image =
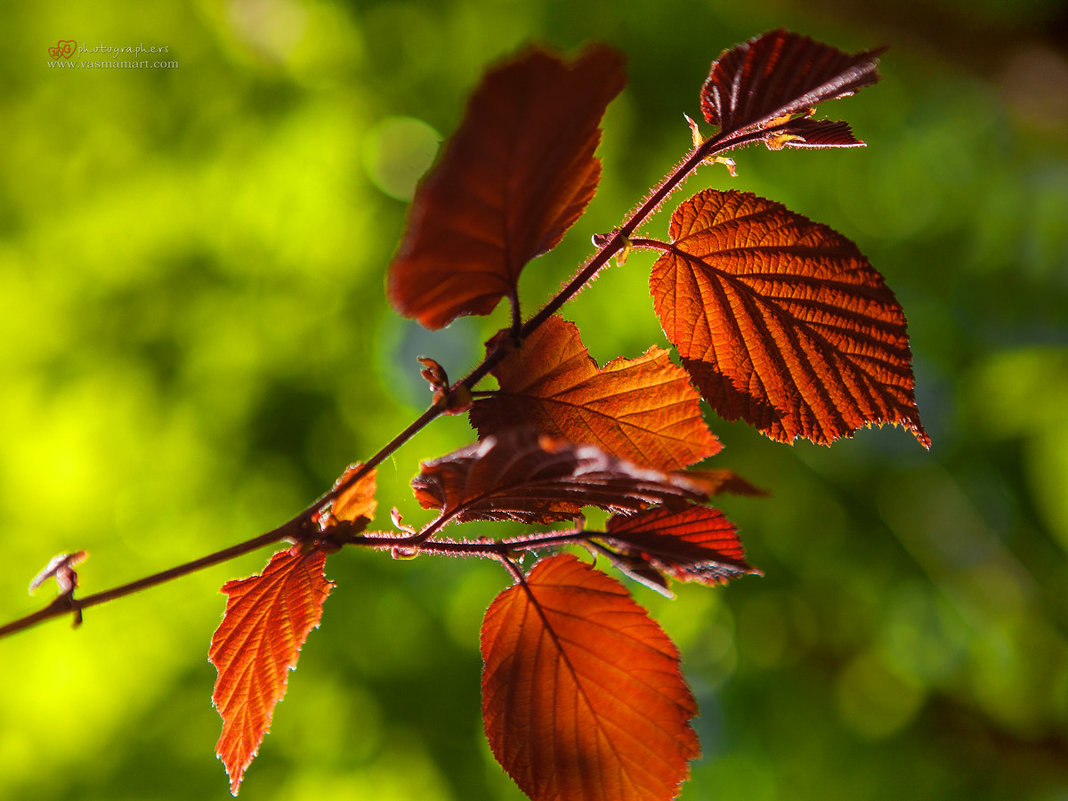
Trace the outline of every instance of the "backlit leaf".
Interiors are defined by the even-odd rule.
[[[362,530],[374,516],[377,505],[376,496],[376,471],[372,469],[343,489],[333,501],[331,507],[331,515],[332,519],[353,524]],[[362,463],[354,463],[348,467],[335,483],[335,489],[344,485],[355,472],[363,467]]]
[[[285,692],[288,671],[296,666],[300,650],[309,632],[319,624],[323,604],[334,583],[324,579],[325,553],[317,549],[303,553],[298,545],[273,556],[262,574],[226,583],[221,591],[229,596],[223,620],[213,637],[208,656],[219,672],[211,699],[223,719],[223,729],[215,750],[230,775],[232,793],[236,795],[244,774],[269,728],[274,708]]]
[[[824,445],[871,424],[893,423],[909,428],[926,448],[931,443],[920,422],[913,394],[914,381],[904,315],[892,292],[854,244],[826,226],[814,223],[774,202],[746,193],[705,190],[681,205],[673,214],[670,228],[673,243],[654,265],[650,284],[655,307],[661,323],[703,396],[727,420],[744,419],[772,438],[787,443],[800,436]]]
[[[851,55],[803,36],[777,29],[726,51],[713,63],[701,93],[701,109],[707,121],[720,127],[722,134],[746,133],[786,122],[793,114],[803,114],[821,102],[848,96],[878,80],[877,67],[882,48]],[[808,146],[853,146],[864,144],[854,138],[845,123],[820,123],[796,126],[796,119],[791,125],[791,132],[801,136],[803,141],[807,135],[822,143]]]
[[[743,549],[735,527],[718,509],[702,506],[692,506],[680,511],[653,509],[630,516],[613,516],[607,523],[605,540],[621,548],[624,554],[640,557],[657,569],[679,580],[711,584],[722,584],[740,575],[757,572],[745,562]]]
[[[515,426],[518,419],[545,433],[575,442],[592,444],[617,457],[662,470],[678,470],[718,452],[722,447],[703,422],[698,398],[684,370],[669,361],[668,352],[655,346],[635,360],[617,359],[599,368],[588,352],[575,325],[553,315],[493,370],[501,390],[477,402],[470,413],[471,421],[483,437]]]
[[[791,120],[779,133],[768,136],[773,141],[780,141],[782,147],[801,148],[861,147],[866,144],[854,136],[850,127],[847,123],[839,121],[819,121],[805,118]]]
[[[501,298],[514,296],[521,268],[534,257],[555,247],[594,195],[600,176],[600,162],[593,156],[600,138],[599,122],[609,102],[622,90],[625,80],[622,55],[603,45],[587,48],[573,65],[534,47],[488,73],[470,100],[464,120],[449,142],[441,158],[418,189],[409,213],[407,230],[388,274],[388,295],[396,310],[430,328],[440,328],[459,315],[489,314]]]
[[[643,468],[611,456],[591,445],[578,445],[539,433],[534,429],[518,427],[487,438],[445,456],[422,464],[422,472],[411,482],[417,499],[423,507],[440,509],[443,516],[463,522],[473,520],[512,520],[543,523],[580,519],[582,506],[596,506],[615,512],[633,511],[657,504],[679,505],[687,500],[703,500],[706,496],[702,488],[682,475]]]
[[[591,539],[586,544],[595,554],[605,556],[613,566],[635,581],[670,599],[676,597],[670,589],[669,581],[661,572],[639,553],[632,553],[625,549],[616,550]]]
[[[680,673],[678,650],[656,623],[630,597],[623,585],[566,553],[540,560],[525,581],[502,592],[488,609],[482,626],[482,707],[486,733],[496,759],[533,801],[669,801],[689,774],[688,762],[699,755],[699,743],[688,722],[696,712],[696,704]]]

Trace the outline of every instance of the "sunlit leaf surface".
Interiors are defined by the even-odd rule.
[[[654,509],[631,516],[613,516],[607,523],[607,539],[623,547],[625,553],[639,557],[673,578],[707,584],[722,584],[740,575],[757,572],[746,563],[736,528],[718,509],[702,506],[692,506],[680,511]]]
[[[661,504],[675,505],[707,497],[701,484],[689,481],[685,475],[643,468],[611,456],[593,446],[579,445],[553,438],[529,428],[517,428],[486,438],[472,445],[423,464],[421,473],[411,482],[417,499],[423,507],[440,509],[443,516],[461,520],[513,520],[545,523],[580,518],[582,506],[597,506],[611,511],[626,512]]]
[[[612,455],[662,470],[681,469],[716,453],[722,448],[703,421],[697,393],[692,388],[684,370],[670,362],[668,352],[655,346],[638,359],[616,359],[600,368],[590,356],[575,325],[555,315],[547,320],[493,370],[501,390],[475,404],[470,417],[482,436],[502,431],[522,421],[552,436],[595,445]]]
[[[212,639],[209,656],[219,673],[211,699],[223,719],[223,729],[215,750],[231,778],[231,791],[236,795],[244,774],[269,728],[274,708],[285,693],[288,671],[296,667],[300,649],[308,634],[320,621],[323,604],[334,584],[323,577],[325,555],[321,550],[302,553],[296,548],[275,553],[262,574],[228,582],[221,589],[228,597],[224,618]]]
[[[502,592],[487,611],[482,628],[481,649],[485,665],[482,680],[484,724],[495,757],[532,801],[670,801],[689,772],[688,762],[700,754],[697,738],[687,722],[696,714],[696,704],[679,671],[679,656],[674,644],[619,583],[567,553],[541,560],[525,580]]]
[[[796,114],[804,114],[821,102],[848,96],[878,80],[878,58],[884,49],[876,49],[851,55],[809,38],[777,29],[724,52],[713,64],[701,92],[701,108],[706,120],[719,128],[722,134],[741,134],[790,122],[782,133],[794,134],[798,142],[795,146],[853,146],[860,145],[844,123],[815,123],[789,119]],[[781,146],[784,140],[775,138],[769,141]]]
[[[653,266],[650,285],[655,307],[665,331],[704,397],[726,420],[744,419],[773,439],[789,442],[800,436],[824,445],[871,424],[894,423],[909,428],[926,448],[931,444],[917,413],[905,317],[894,296],[854,244],[825,225],[816,224],[776,203],[747,193],[705,190],[682,204],[671,217],[672,244]]]
[[[395,309],[430,328],[440,328],[459,315],[489,314],[501,298],[514,295],[521,268],[536,256],[556,246],[593,197],[600,177],[600,161],[593,156],[600,139],[599,122],[609,102],[622,90],[625,80],[622,55],[606,46],[588,47],[574,64],[534,47],[488,73],[470,100],[463,123],[447,144],[444,154],[419,187],[410,210],[406,232],[388,275],[388,295]]]

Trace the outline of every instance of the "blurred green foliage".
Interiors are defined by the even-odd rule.
[[[485,65],[532,39],[569,49],[597,37],[627,52],[632,83],[606,116],[602,191],[561,249],[528,267],[522,290],[531,311],[589,254],[589,234],[610,229],[686,151],[700,83],[719,50],[780,25],[852,50],[888,43],[883,83],[825,111],[849,120],[870,148],[845,152],[739,152],[737,180],[709,167],[685,187],[734,186],[771,197],[854,238],[898,294],[909,316],[921,412],[936,446],[927,454],[902,430],[865,431],[833,448],[775,445],[743,426],[712,422],[728,447],[715,461],[772,490],[772,498],[724,500],[764,578],[747,578],[724,590],[682,586],[674,602],[635,590],[678,642],[702,711],[696,722],[704,748],[683,799],[936,799],[1065,801],[1068,790],[1068,103],[1064,8],[1056,2],[894,2],[883,6],[775,0],[726,5],[665,0],[355,2],[280,0],[205,0],[192,4],[3,4],[0,70],[0,482],[0,619],[13,619],[47,602],[24,595],[27,582],[55,552],[87,548],[92,558],[79,571],[88,593],[185,561],[275,527],[323,491],[347,463],[374,452],[429,401],[413,357],[426,353],[460,376],[506,317],[463,321],[432,335],[394,316],[383,299],[383,274],[403,225],[406,197]],[[343,553],[327,565],[336,588],[242,790],[242,798],[515,799],[521,795],[494,764],[480,732],[478,635],[481,613],[508,578],[496,565]],[[218,586],[265,564],[263,552],[89,612],[77,633],[57,621],[0,642],[0,797],[18,801],[228,798],[227,782],[211,751],[220,726],[209,700],[214,674],[205,652],[224,605]],[[600,362],[663,342],[645,287],[649,258],[637,253],[566,308]],[[414,523],[426,519],[406,488],[418,465],[471,439],[462,418],[437,423],[380,468],[380,521],[394,504]],[[49,68],[46,49],[65,37],[90,45],[166,45],[178,69],[86,70]],[[646,230],[663,232],[665,211]]]

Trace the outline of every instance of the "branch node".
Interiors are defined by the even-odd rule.
[[[77,628],[83,623],[82,607],[81,603],[74,597],[74,587],[57,596],[44,610],[53,614],[49,616],[59,616],[68,612],[72,613],[72,628]]]
[[[76,628],[82,624],[83,620],[81,605],[74,597],[74,592],[78,585],[78,575],[72,566],[87,559],[87,552],[83,550],[72,553],[62,553],[52,558],[46,566],[34,577],[29,586],[30,595],[50,578],[54,578],[60,592],[48,607],[64,612],[69,611],[73,614],[72,628]]]

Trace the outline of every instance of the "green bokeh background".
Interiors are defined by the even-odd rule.
[[[721,48],[783,25],[852,51],[888,43],[881,84],[825,111],[849,119],[870,148],[836,152],[739,152],[737,180],[710,166],[685,187],[734,186],[773,198],[854,238],[897,293],[909,316],[921,413],[935,445],[926,453],[901,429],[866,431],[831,448],[776,445],[743,426],[712,422],[727,447],[715,460],[774,492],[770,499],[725,499],[754,563],[767,573],[723,589],[681,586],[674,602],[634,589],[678,643],[702,713],[695,723],[705,751],[681,797],[719,800],[1068,799],[1068,80],[1065,10],[1055,0],[894,2],[877,8],[834,0],[503,2],[300,2],[296,0],[203,0],[193,3],[8,3],[0,11],[0,583],[0,623],[43,606],[49,590],[27,597],[27,581],[58,551],[88,549],[83,591],[96,591],[252,537],[284,521],[324,490],[347,463],[375,452],[428,402],[413,357],[431,354],[457,376],[478,361],[481,341],[506,322],[503,312],[431,335],[394,315],[383,298],[383,274],[403,226],[407,194],[486,64],[533,39],[570,50],[596,37],[627,52],[631,84],[606,115],[603,184],[589,212],[558,251],[529,265],[522,289],[532,310],[590,253],[589,234],[611,229],[690,145],[683,112],[697,115],[697,89]],[[241,792],[242,799],[516,799],[522,796],[495,764],[480,732],[478,632],[482,611],[508,579],[496,565],[344,552],[327,564],[336,588]],[[214,674],[205,653],[223,607],[222,582],[261,570],[266,551],[88,612],[79,631],[58,620],[0,642],[0,799],[228,799],[227,780],[212,751],[221,724],[209,701]],[[600,362],[663,342],[645,286],[650,257],[637,253],[565,308]],[[462,418],[438,422],[380,468],[380,527],[396,504],[413,523],[427,519],[406,490],[419,462],[465,444],[472,437]],[[60,39],[103,45],[166,45],[178,69],[98,70],[49,68],[46,49]],[[664,213],[645,230],[663,233]]]

